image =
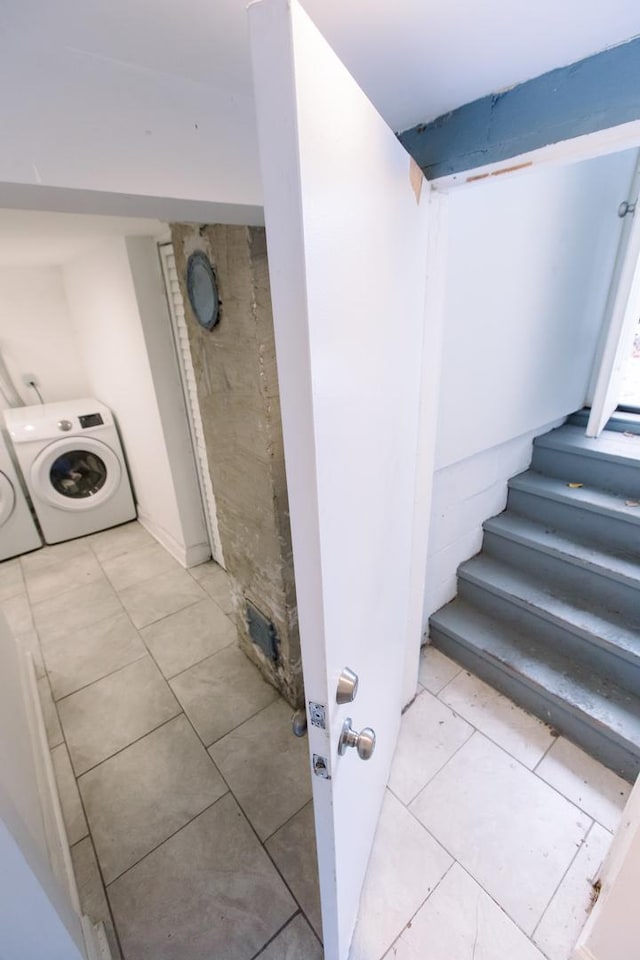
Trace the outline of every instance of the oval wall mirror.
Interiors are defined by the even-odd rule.
[[[187,265],[187,291],[191,307],[198,322],[205,329],[212,330],[219,321],[220,303],[216,279],[213,267],[205,253],[201,251],[196,251],[190,255]]]

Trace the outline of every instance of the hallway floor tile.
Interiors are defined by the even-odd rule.
[[[125,957],[137,960],[210,960],[219,957],[228,960],[251,960],[296,912],[296,904],[232,795],[226,794],[107,888]]]
[[[78,783],[105,881],[109,883],[222,796],[227,790],[226,784],[207,755],[206,751],[184,715],[179,715],[80,777]]]

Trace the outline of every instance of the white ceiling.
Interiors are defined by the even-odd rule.
[[[166,226],[159,221],[133,218],[67,214],[5,209],[0,211],[0,267],[31,266],[57,266],[72,260],[84,253],[104,238],[110,236],[158,236]]]
[[[434,117],[464,103],[571,62],[640,33],[640,3],[631,0],[482,0],[301,0],[306,9],[391,126],[397,130]],[[59,47],[214,86],[231,94],[250,95],[251,81],[246,24],[245,0],[55,0],[5,0],[0,13],[1,32],[14,43],[33,49]]]

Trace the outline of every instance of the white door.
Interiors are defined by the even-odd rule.
[[[632,213],[628,213],[625,217],[619,245],[617,258],[605,310],[605,320],[607,331],[600,362],[600,366],[595,386],[590,416],[586,432],[589,437],[598,437],[618,405],[621,392],[625,366],[631,354],[633,339],[640,315],[640,206]],[[636,166],[629,193],[629,205],[637,204],[640,188],[640,158]]]
[[[403,668],[408,642],[418,646],[419,636],[410,637],[409,623],[419,625],[423,591],[411,583],[411,559],[416,537],[426,537],[426,529],[414,529],[414,518],[426,274],[429,190],[418,169],[295,0],[259,0],[249,10],[268,247],[309,732],[317,839],[326,960],[346,960],[355,923],[362,885],[395,746],[403,700]],[[356,732],[370,726],[376,733],[376,752],[365,762],[352,747],[339,756],[341,730],[349,717]],[[345,667],[359,676],[359,687],[353,703],[337,704],[338,678]]]

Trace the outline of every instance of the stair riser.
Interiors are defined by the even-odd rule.
[[[548,646],[577,662],[584,664],[602,677],[613,681],[636,695],[640,695],[640,655],[635,662],[620,657],[598,642],[597,638],[589,639],[571,631],[559,622],[550,620],[506,597],[499,595],[490,590],[460,577],[458,595],[485,614],[511,626],[516,634],[533,635]]]
[[[463,638],[451,636],[432,624],[430,633],[434,646],[478,676],[567,737],[605,765],[630,782],[634,782],[640,770],[640,751],[607,736],[599,729],[595,728],[564,702],[546,694],[517,675],[509,673],[501,663],[485,656],[467,643]]]
[[[586,567],[532,548],[528,544],[519,543],[486,531],[484,536],[483,552],[528,574],[540,582],[545,583],[555,592],[562,593],[578,602],[582,600],[588,604],[598,603],[605,610],[622,615],[626,618],[630,627],[640,629],[640,591],[635,587],[624,584],[593,571]]]
[[[581,540],[606,549],[623,550],[631,555],[640,557],[640,526],[583,508],[577,503],[573,505],[560,502],[516,489],[509,490],[507,509],[519,515],[540,523],[549,528],[568,533]]]
[[[640,498],[640,470],[637,464],[623,464],[604,458],[593,457],[567,451],[548,448],[534,444],[532,469],[540,473],[567,480],[567,482],[578,482],[599,487],[604,490],[621,493],[635,499]]]

